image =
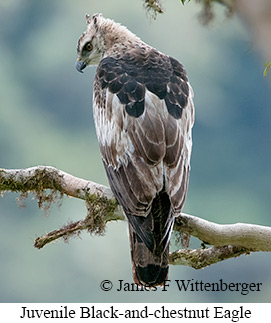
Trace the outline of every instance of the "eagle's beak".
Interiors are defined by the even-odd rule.
[[[77,60],[76,63],[76,68],[78,72],[83,73],[83,69],[85,69],[87,65],[86,64],[85,62],[81,60]]]

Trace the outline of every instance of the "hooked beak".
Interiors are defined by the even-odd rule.
[[[76,68],[78,72],[83,73],[83,71],[86,67],[87,66],[85,62],[81,60],[77,60],[76,63]]]

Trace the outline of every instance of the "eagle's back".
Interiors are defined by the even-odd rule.
[[[168,270],[168,247],[174,216],[180,212],[183,206],[187,190],[191,149],[191,129],[194,121],[193,94],[183,67],[177,60],[165,55],[143,43],[142,47],[135,48],[132,52],[104,57],[97,68],[94,86],[94,117],[97,135],[104,164],[111,188],[118,201],[123,207],[129,222],[130,242],[134,276],[135,282],[140,284],[159,285],[166,279]]]

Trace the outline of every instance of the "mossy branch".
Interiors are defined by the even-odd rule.
[[[236,11],[235,0],[195,0],[196,2],[201,4],[202,8],[202,10],[200,14],[199,15],[200,19],[204,24],[208,24],[214,17],[214,13],[213,4],[217,3],[225,7],[227,11],[227,16],[230,16]],[[159,0],[144,0],[144,6],[149,13],[150,11],[154,19],[155,18],[157,17],[157,14],[161,14],[165,11],[161,1]],[[191,0],[176,0],[179,1],[183,5],[187,5]]]
[[[111,191],[108,187],[89,181],[75,177],[67,173],[53,167],[45,166],[38,166],[25,169],[0,169],[0,192],[3,196],[4,192],[10,191],[19,193],[22,198],[26,198],[29,193],[33,193],[37,198],[39,207],[48,210],[51,203],[66,195],[81,199],[85,201],[87,210],[87,215],[85,219],[65,225],[61,229],[52,231],[36,239],[34,246],[39,249],[51,242],[62,237],[65,241],[78,234],[85,229],[92,234],[104,234],[106,223],[109,221],[120,220],[125,220],[122,209],[118,204]],[[257,251],[271,251],[271,227],[240,223],[227,225],[217,224],[182,212],[175,220],[174,230],[185,236],[191,235],[198,238],[205,243],[212,245],[210,248],[192,250],[187,248],[175,251],[170,254],[170,263],[190,266],[196,269],[202,268],[226,259]]]

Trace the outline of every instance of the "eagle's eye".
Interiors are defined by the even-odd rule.
[[[85,48],[84,46],[85,50],[90,51],[92,51],[93,47],[94,46],[90,43],[92,42],[88,42],[87,44],[86,42]]]

